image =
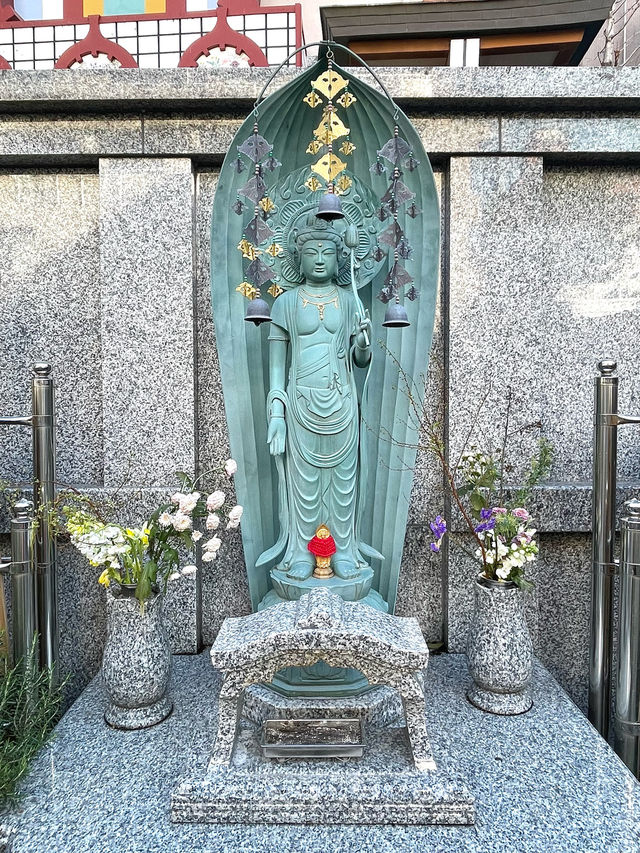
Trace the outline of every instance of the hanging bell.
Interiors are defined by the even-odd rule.
[[[382,326],[390,328],[400,328],[410,326],[406,310],[398,301],[388,303],[386,310],[384,319]]]
[[[271,322],[270,308],[267,302],[259,296],[249,302],[244,320],[248,322],[253,322],[256,326],[266,322]]]
[[[332,192],[327,192],[322,198],[319,204],[316,212],[316,216],[321,219],[328,221],[344,218],[344,214],[342,210],[340,197],[336,194]]]

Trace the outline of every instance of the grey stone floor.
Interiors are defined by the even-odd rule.
[[[103,700],[99,678],[92,683],[60,722],[54,742],[40,754],[27,780],[22,811],[7,818],[15,832],[12,853],[213,853],[219,851],[250,853],[324,853],[358,851],[373,853],[385,851],[520,853],[575,851],[579,853],[637,853],[640,849],[640,786],[544,669],[538,665],[534,675],[534,708],[523,717],[497,718],[469,706],[463,694],[468,683],[465,658],[454,654],[432,658],[427,678],[427,721],[436,760],[442,768],[463,779],[476,798],[477,817],[475,827],[336,826],[332,827],[175,825],[169,821],[170,793],[176,782],[205,770],[214,730],[218,678],[206,654],[175,658],[173,692],[175,711],[169,719],[152,729],[136,732],[113,731],[102,722]]]

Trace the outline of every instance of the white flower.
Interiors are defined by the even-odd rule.
[[[216,557],[216,552],[212,551],[205,551],[205,552],[202,556],[202,560],[205,562],[212,562]]]
[[[239,505],[235,505],[230,511],[227,526],[226,524],[227,529],[238,528],[243,512],[243,507]]]
[[[504,566],[504,565],[496,569],[496,574],[500,579],[505,580],[507,579],[511,571],[510,567]]]
[[[177,505],[179,505],[181,501],[184,497],[183,493],[177,492],[171,496],[171,502]]]
[[[172,582],[177,580],[181,577],[180,572],[175,572],[171,573],[168,577],[168,581]]]
[[[186,514],[192,512],[194,508],[195,508],[200,497],[200,492],[194,492],[183,496],[179,504],[179,511]]]
[[[161,527],[169,527],[172,523],[172,516],[169,512],[165,511],[159,516],[158,521]]]
[[[220,523],[220,519],[218,515],[214,513],[210,513],[207,517],[206,522],[206,526],[207,530],[215,530],[219,527]]]
[[[197,567],[194,565],[188,565],[183,568],[181,572],[182,576],[190,577],[195,575],[197,571]]]
[[[202,537],[202,532],[195,530],[197,531],[193,531],[191,537],[194,542],[198,542]]]
[[[210,513],[222,507],[225,501],[226,497],[224,492],[217,490],[208,496],[206,504],[207,509]]]
[[[233,476],[237,471],[238,466],[234,459],[230,458],[225,463],[224,467],[226,472],[229,477]]]
[[[172,518],[172,523],[175,530],[179,532],[187,530],[191,528],[192,522],[190,517],[178,511]]]
[[[216,553],[221,547],[222,541],[218,536],[214,536],[205,544],[204,548],[206,552],[212,553]]]

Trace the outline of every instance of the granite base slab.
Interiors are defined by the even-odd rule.
[[[476,823],[472,826],[184,824],[170,822],[170,793],[185,779],[205,776],[215,728],[220,680],[206,651],[198,656],[174,656],[171,694],[176,706],[172,715],[155,727],[131,732],[112,730],[103,721],[105,699],[99,677],[92,682],[58,725],[52,742],[40,752],[22,786],[22,799],[17,810],[0,815],[0,823],[12,830],[11,853],[282,853],[412,853],[432,851],[451,853],[624,853],[639,850],[640,785],[543,667],[535,663],[532,685],[533,707],[525,716],[499,717],[473,708],[464,695],[471,683],[464,655],[442,655],[431,658],[425,681],[427,722],[437,768],[461,779],[476,799]]]
[[[259,746],[260,727],[245,721],[241,728],[230,767],[211,766],[205,776],[184,781],[172,792],[171,817],[177,823],[344,825],[469,825],[475,820],[474,798],[461,781],[439,771],[421,772],[415,771],[404,728],[393,727],[376,732],[375,738],[366,738],[363,758],[337,759],[277,760],[261,757]]]
[[[404,725],[404,712],[399,694],[393,689],[385,686],[377,687],[357,696],[339,698],[303,697],[286,697],[263,685],[253,685],[245,690],[243,712],[244,717],[260,725],[268,719],[292,718],[315,719],[359,717],[368,727],[382,727],[394,724]]]

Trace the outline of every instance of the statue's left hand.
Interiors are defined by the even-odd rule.
[[[268,425],[267,442],[269,445],[271,455],[277,456],[283,454],[285,449],[286,431],[286,425],[284,417],[274,417],[272,416]]]
[[[371,337],[371,320],[367,317],[359,317],[356,322],[356,344],[360,349],[364,349],[370,345]]]

